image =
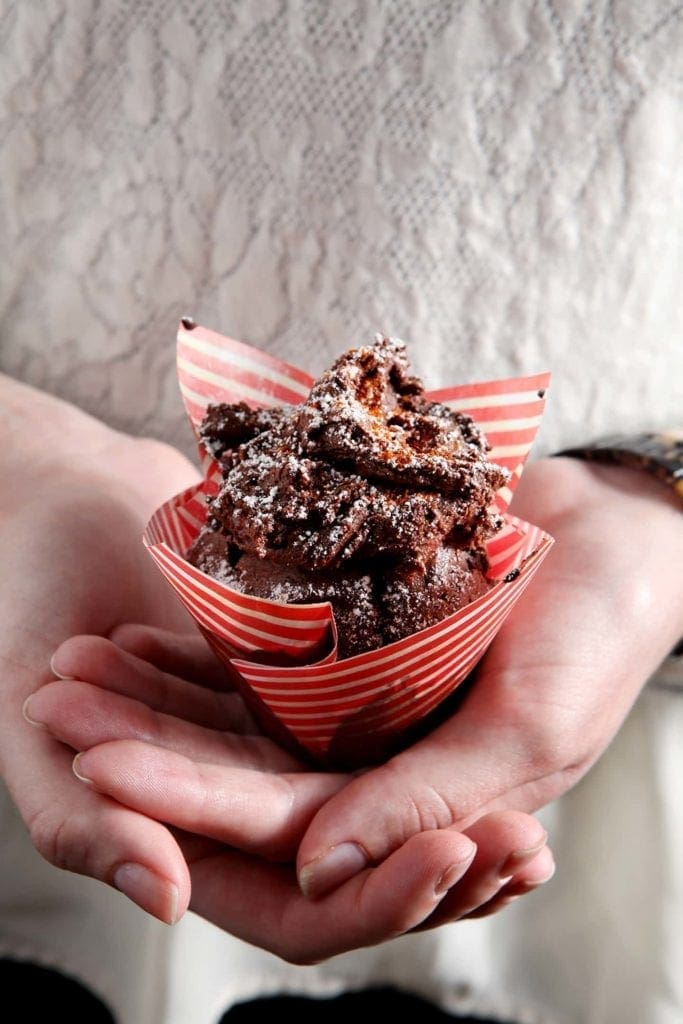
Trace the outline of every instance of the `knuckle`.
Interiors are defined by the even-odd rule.
[[[448,799],[434,785],[424,784],[418,795],[410,797],[411,802],[415,804],[415,815],[420,827],[417,831],[421,832],[431,830],[448,828],[454,823],[455,813]]]
[[[67,816],[60,815],[51,808],[39,808],[26,823],[32,843],[40,855],[53,866],[66,870],[87,873],[86,868],[89,858],[90,844],[89,831],[80,815],[76,814]]]
[[[540,708],[536,702],[532,707],[527,705],[518,705],[513,714],[509,723],[521,746],[525,773],[529,773],[535,778],[541,778],[565,769],[583,757],[583,747],[588,744],[587,734],[578,734],[571,720],[570,712],[558,704],[549,703]]]
[[[544,727],[538,727],[531,731],[527,732],[524,737],[524,749],[528,765],[534,778],[544,777],[552,774],[564,767],[571,752],[565,749],[560,737],[552,728]]]
[[[135,636],[136,624],[124,623],[113,628],[108,635],[109,639],[118,646],[125,647],[130,635]]]
[[[378,805],[383,807],[381,820],[382,832],[380,839],[381,849],[378,854],[384,855],[387,847],[396,849],[414,835],[429,830],[447,828],[453,824],[454,812],[448,801],[438,788],[421,778],[411,779],[410,774],[398,761],[390,761],[373,774],[378,797]],[[373,856],[376,851],[368,849]]]
[[[155,640],[146,626],[135,623],[126,623],[115,628],[110,634],[110,640],[119,648],[143,660],[148,660],[156,651]]]
[[[26,823],[31,841],[38,852],[44,859],[55,866],[60,866],[57,862],[57,848],[59,844],[59,835],[62,825],[55,821],[53,813],[45,808],[40,808],[28,818]]]

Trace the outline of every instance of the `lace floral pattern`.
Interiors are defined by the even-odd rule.
[[[669,425],[679,409],[670,381],[683,378],[679,281],[683,264],[682,7],[672,0],[475,3],[443,0],[330,3],[319,0],[113,2],[54,0],[9,0],[1,10],[0,217],[2,236],[0,368],[64,396],[116,425],[192,447],[175,384],[173,337],[181,313],[317,371],[344,347],[381,330],[407,339],[419,372],[432,384],[551,368],[556,380],[541,444],[550,449],[604,433]]]

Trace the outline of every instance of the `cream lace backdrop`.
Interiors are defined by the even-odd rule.
[[[670,2],[455,2],[448,0],[201,2],[97,3],[92,0],[8,0],[0,15],[3,56],[0,166],[3,249],[0,286],[2,320],[1,369],[78,402],[113,423],[191,447],[175,383],[172,338],[181,313],[318,370],[344,347],[379,329],[405,337],[419,369],[431,383],[551,369],[556,379],[541,442],[548,448],[609,430],[670,420],[675,408],[670,381],[683,376],[683,348],[674,342],[681,326],[683,148],[680,130],[682,23],[680,5]]]

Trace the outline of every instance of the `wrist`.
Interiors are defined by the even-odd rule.
[[[653,508],[667,506],[674,516],[683,512],[683,429],[679,428],[658,433],[646,433],[608,437],[590,445],[563,451],[559,455],[585,460],[596,479],[611,487],[653,503]],[[672,542],[681,532],[681,524],[669,519],[672,529],[664,534]],[[671,553],[671,563],[674,573],[683,562],[674,543]],[[683,621],[674,649],[678,655],[683,654]],[[648,541],[655,535],[650,527]],[[643,525],[652,525],[646,518]]]
[[[661,660],[678,644],[683,634],[683,521],[678,498],[665,483],[643,471],[625,466],[599,464],[559,455],[528,464],[510,510],[521,517],[535,523],[555,537],[556,543],[543,573],[552,573],[555,563],[569,569],[582,580],[588,579],[596,598],[611,615],[614,626],[622,635],[628,630],[642,636],[650,632],[653,655]]]

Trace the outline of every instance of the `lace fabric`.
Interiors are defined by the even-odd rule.
[[[680,130],[682,12],[677,2],[457,3],[447,0],[363,2],[122,2],[11,0],[4,5],[0,25],[3,54],[0,167],[3,252],[0,285],[2,332],[0,367],[6,372],[63,395],[119,427],[158,436],[192,450],[175,383],[172,336],[182,313],[318,371],[340,351],[379,330],[406,338],[420,373],[432,384],[552,369],[555,383],[541,444],[550,449],[606,433],[668,425],[679,406],[670,383],[683,375],[679,286],[683,249],[680,229],[683,183]]]

